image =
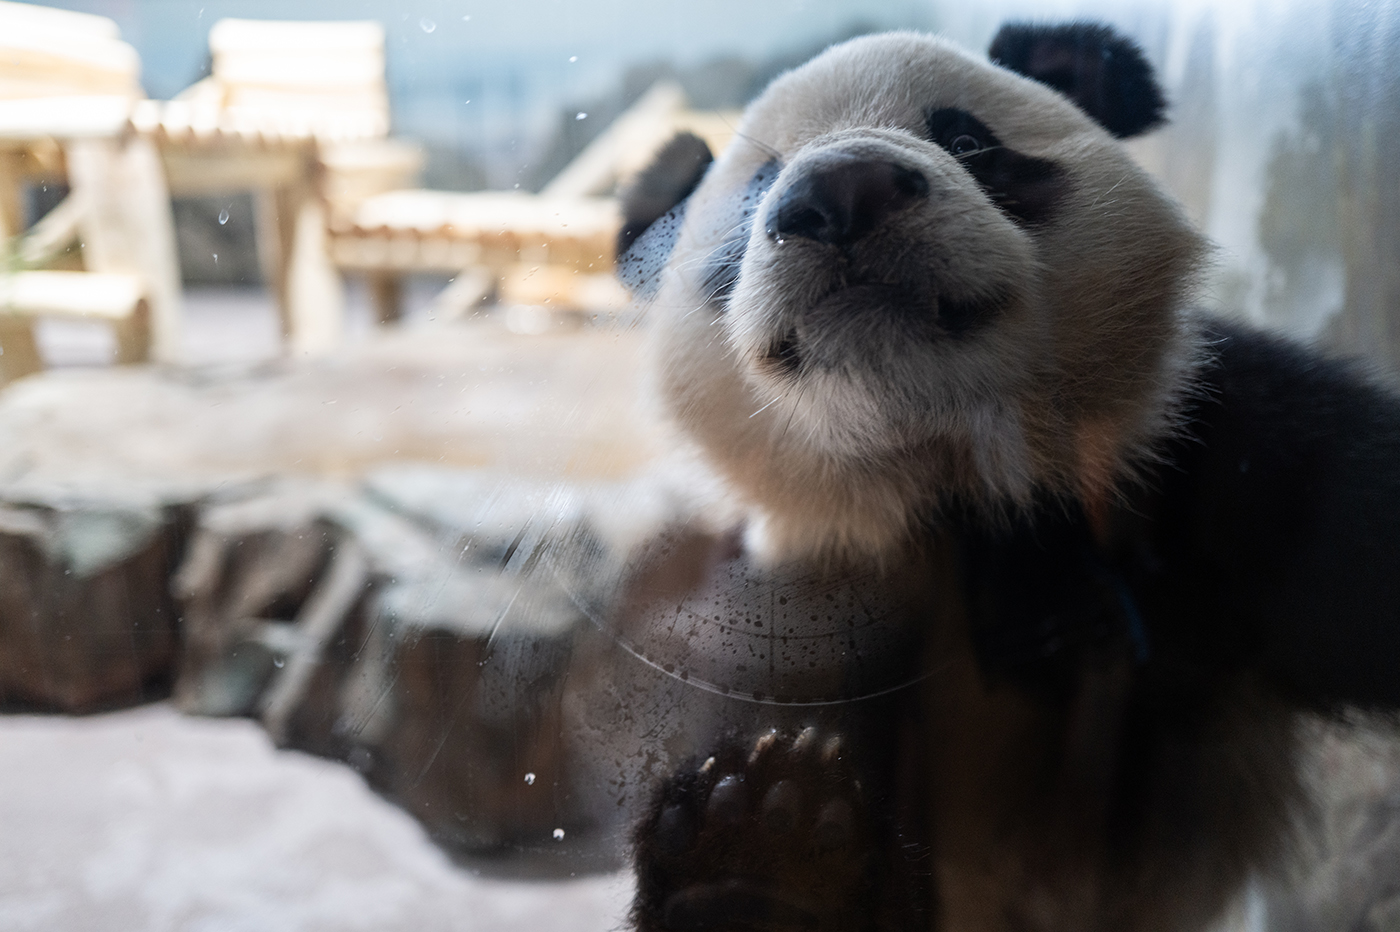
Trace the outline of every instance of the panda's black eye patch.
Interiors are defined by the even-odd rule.
[[[926,118],[927,137],[955,157],[972,176],[994,204],[1018,222],[1034,225],[1048,220],[1064,192],[1067,181],[1061,169],[1053,162],[1020,153],[1003,145],[990,128],[968,112],[957,108],[942,108],[929,111]]]

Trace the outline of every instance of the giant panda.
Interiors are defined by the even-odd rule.
[[[896,700],[810,721],[761,703],[661,776],[636,827],[634,925],[645,932],[715,929],[1177,930],[1208,927],[1254,874],[1269,871],[1287,852],[1302,801],[1296,772],[1298,715],[1400,706],[1400,399],[1363,368],[1196,310],[1209,244],[1120,142],[1161,124],[1167,105],[1150,67],[1133,42],[1101,24],[1006,25],[983,58],[938,37],[903,32],[852,39],[780,77],[747,109],[731,146],[715,162],[693,138],[676,140],[634,187],[621,242],[620,274],[648,308],[657,396],[719,487],[730,530],[664,549],[751,583],[757,574],[923,593],[911,603],[926,672]]]

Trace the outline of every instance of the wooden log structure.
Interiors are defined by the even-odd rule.
[[[150,315],[144,280],[135,275],[91,273],[68,271],[27,271],[0,275],[0,384],[41,370],[43,366],[33,334],[33,324],[40,317],[58,317],[101,321],[111,325],[116,338],[115,363],[134,363],[146,361],[150,351]]]
[[[162,168],[152,143],[131,131],[129,116],[141,95],[138,58],[133,48],[120,40],[115,22],[102,17],[26,4],[0,2],[0,234],[12,243],[0,279],[0,381],[10,380],[42,368],[31,325],[38,316],[67,316],[110,321],[117,330],[117,361],[176,358],[179,347],[179,282],[173,224]],[[31,228],[22,206],[26,185],[65,182],[72,191],[67,198]],[[58,271],[35,271],[37,267],[56,264],[66,268]],[[94,275],[86,280],[75,265]]]

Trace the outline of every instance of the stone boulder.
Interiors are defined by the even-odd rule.
[[[253,487],[201,508],[175,588],[186,620],[184,648],[174,695],[180,708],[201,715],[256,715],[279,744],[349,762],[382,792],[417,816],[443,845],[460,852],[526,847],[564,850],[586,836],[595,816],[580,805],[574,745],[562,735],[561,695],[577,641],[593,629],[587,607],[603,600],[624,564],[622,557],[668,506],[664,499],[606,485],[565,487],[480,473],[409,466],[374,471],[359,487],[288,481]]]
[[[167,584],[180,557],[189,519],[188,503],[124,489],[71,489],[18,484],[0,489],[0,703],[79,713],[163,696],[177,651],[179,621]]]

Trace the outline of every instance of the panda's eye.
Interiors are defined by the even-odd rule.
[[[969,134],[960,134],[948,144],[948,151],[954,156],[960,156],[975,152],[983,148],[981,141],[977,138]]]
[[[930,111],[926,114],[927,138],[955,157],[965,157],[984,150],[999,147],[999,141],[989,127],[968,112],[957,108],[943,108]]]

